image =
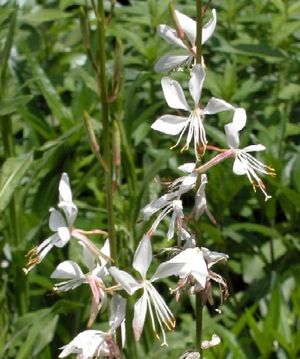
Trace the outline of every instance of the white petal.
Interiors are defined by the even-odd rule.
[[[261,145],[262,144],[259,144],[255,145],[251,145],[244,148],[243,147],[243,151],[248,152],[255,152],[262,151],[266,149],[265,146]]]
[[[198,220],[201,215],[202,215],[206,208],[207,202],[206,203],[205,187],[208,182],[207,180],[207,176],[206,174],[202,174],[201,177],[201,183],[199,187],[196,195],[195,206],[195,219]]]
[[[180,133],[189,119],[189,118],[179,116],[171,115],[164,115],[160,117],[151,125],[152,130],[153,129],[159,131],[166,134],[172,135],[176,135]]]
[[[186,163],[178,167],[178,169],[186,173],[190,173],[193,172],[196,166],[196,164],[194,163]]]
[[[85,277],[81,269],[78,264],[70,260],[68,260],[59,264],[56,268],[51,274],[51,278],[60,279],[72,279],[83,278]]]
[[[121,324],[125,317],[126,311],[126,299],[122,298],[119,294],[114,294],[111,301],[110,310],[110,314],[109,323],[112,330],[116,330]]]
[[[71,237],[69,229],[66,227],[61,227],[59,228],[58,229],[58,235],[60,239],[55,245],[55,246],[60,248],[66,245],[68,241],[69,241]]]
[[[63,173],[59,184],[59,193],[60,201],[72,202],[72,194],[69,179],[67,173]]]
[[[189,82],[189,90],[192,97],[194,101],[195,107],[195,109],[198,105],[200,98],[204,81],[205,79],[205,75],[206,75],[204,70],[200,64],[196,64],[193,68],[191,72],[191,76]]]
[[[141,288],[141,284],[137,281],[128,273],[124,271],[120,270],[116,267],[110,267],[109,270],[110,274],[112,275],[116,282],[118,282],[127,293],[131,295],[137,290]]]
[[[237,175],[243,175],[247,173],[247,169],[243,163],[242,163],[238,157],[236,157],[233,165],[233,172]]]
[[[164,278],[174,275],[177,275],[180,270],[184,264],[180,263],[175,263],[167,261],[165,262],[160,264],[157,268],[151,279],[151,282]]]
[[[171,192],[164,195],[159,198],[152,201],[148,204],[142,209],[143,217],[144,215],[143,219],[146,220],[152,215],[164,207],[172,200],[177,196],[177,193],[175,192]]]
[[[215,114],[223,111],[232,110],[235,108],[230,104],[223,100],[216,98],[212,97],[209,101],[207,105],[203,110],[203,113],[206,114]]]
[[[175,9],[175,13],[178,20],[179,24],[181,28],[187,36],[192,46],[195,46],[196,36],[196,22],[192,19],[184,14],[176,10]]]
[[[175,80],[169,77],[163,77],[161,81],[161,83],[164,95],[169,107],[176,109],[182,109],[187,111],[191,111],[186,101],[181,85]]]
[[[58,231],[58,228],[62,227],[66,227],[66,222],[64,218],[60,212],[53,208],[50,209],[49,228],[53,231]]]
[[[189,54],[185,55],[174,55],[168,54],[163,56],[156,62],[154,66],[154,70],[157,72],[169,72],[172,70],[184,65],[188,61],[191,56]]]
[[[232,122],[235,127],[237,131],[239,131],[245,127],[247,118],[246,111],[242,108],[236,108],[234,112],[234,114]]]
[[[208,248],[202,247],[201,248],[203,255],[204,258],[208,266],[208,268],[210,268],[215,264],[221,261],[228,261],[226,260],[230,257],[227,254],[219,252],[211,251]]]
[[[147,296],[148,296],[146,291],[145,290],[141,298],[135,303],[134,308],[133,328],[135,340],[137,341],[139,340],[142,333],[145,321],[147,309]]]
[[[165,40],[169,43],[180,47],[186,49],[186,45],[182,42],[177,35],[177,34],[176,30],[172,28],[167,25],[163,24],[159,25],[158,24],[157,31],[158,35],[159,35]]]
[[[139,243],[139,244],[136,250],[133,262],[133,268],[137,270],[142,276],[143,280],[144,279],[146,278],[146,274],[152,260],[152,252],[151,239],[146,235],[145,234]]]
[[[239,133],[233,123],[232,122],[224,126],[227,140],[227,142],[230,148],[237,149],[238,149],[239,145]]]
[[[212,35],[215,29],[217,22],[217,17],[216,10],[214,9],[212,9],[212,13],[213,17],[203,26],[202,33],[202,44],[204,44]]]

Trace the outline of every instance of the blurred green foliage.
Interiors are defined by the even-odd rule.
[[[53,358],[58,356],[58,347],[66,343],[85,326],[89,310],[90,294],[86,288],[59,296],[51,292],[52,284],[49,276],[57,263],[69,256],[80,261],[80,254],[75,246],[52,251],[38,268],[26,278],[22,271],[26,260],[25,253],[48,236],[48,209],[56,204],[58,182],[62,171],[68,172],[79,211],[78,226],[82,228],[107,228],[103,173],[90,149],[83,121],[83,111],[88,112],[98,138],[101,132],[101,112],[94,73],[85,53],[80,26],[80,7],[87,7],[88,0],[26,0],[19,7],[12,1],[0,1],[0,137],[0,242],[1,264],[0,313],[0,358]],[[243,144],[262,143],[268,148],[261,156],[264,161],[276,169],[277,178],[266,178],[265,182],[273,199],[265,203],[261,193],[254,194],[246,178],[233,176],[230,161],[210,170],[207,191],[209,206],[219,225],[213,226],[206,217],[194,226],[206,247],[230,254],[228,265],[218,267],[228,282],[231,296],[221,307],[222,315],[217,314],[212,307],[205,311],[204,332],[205,339],[215,332],[222,338],[222,344],[205,352],[205,358],[299,358],[300,354],[299,226],[300,196],[300,41],[300,1],[283,0],[225,1],[212,0],[218,14],[218,25],[214,36],[204,47],[208,77],[204,85],[204,103],[212,94],[247,110],[248,122],[242,136]],[[177,166],[193,158],[187,153],[181,154],[178,149],[170,151],[173,139],[150,130],[154,118],[168,111],[160,86],[160,75],[153,73],[153,65],[160,56],[172,48],[155,34],[159,23],[170,23],[167,0],[131,1],[131,6],[115,6],[112,14],[109,1],[105,6],[109,19],[107,30],[107,67],[110,93],[113,98],[115,53],[122,67],[122,87],[118,100],[111,102],[111,118],[118,121],[122,146],[122,162],[118,189],[114,197],[118,243],[123,265],[129,264],[136,244],[150,224],[138,222],[141,207],[164,191],[162,183],[178,176]],[[194,303],[183,297],[179,305],[172,301],[171,306],[178,318],[177,331],[169,335],[169,348],[163,348],[148,334],[137,347],[142,358],[174,358],[194,345],[193,316]],[[226,145],[222,127],[231,119],[225,114],[205,122],[210,144]],[[190,16],[196,15],[194,1],[176,1],[176,7]],[[158,231],[154,248],[161,248],[167,243],[162,231]],[[98,41],[94,24],[91,18],[91,34],[94,45]]]

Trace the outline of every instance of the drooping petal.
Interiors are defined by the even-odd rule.
[[[233,168],[233,170],[234,174],[239,175],[243,175],[247,174],[247,168],[243,162],[237,157],[236,157],[234,161]]]
[[[155,213],[159,210],[166,206],[167,204],[177,196],[177,193],[175,192],[170,192],[152,201],[148,204],[142,209],[143,217],[144,215],[143,219],[146,220]]]
[[[162,37],[163,39],[169,43],[180,47],[186,49],[186,46],[183,42],[178,36],[176,30],[172,28],[167,25],[163,24],[159,25],[158,24],[157,31],[158,35]]]
[[[195,46],[196,38],[196,22],[192,19],[184,14],[176,10],[175,9],[175,13],[178,20],[179,24],[181,28],[188,38],[192,46]]]
[[[183,172],[188,173],[189,173],[193,172],[196,166],[196,163],[186,163],[182,165],[177,168]]]
[[[227,138],[227,142],[230,148],[237,149],[239,148],[239,133],[233,123],[232,122],[224,126],[225,130],[226,138]]]
[[[135,340],[137,341],[139,340],[142,333],[145,321],[147,309],[147,304],[148,296],[147,291],[144,291],[144,292],[141,298],[135,303],[134,308],[133,329]]]
[[[202,44],[204,44],[212,35],[215,29],[217,22],[217,17],[216,10],[214,9],[212,9],[212,13],[213,17],[203,26],[202,33]]]
[[[68,260],[59,264],[56,268],[51,274],[51,278],[60,279],[68,279],[83,278],[85,277],[81,269],[78,264],[70,260]]]
[[[184,93],[180,84],[175,80],[169,77],[163,77],[161,81],[161,83],[164,95],[169,107],[176,109],[182,109],[187,111],[191,111],[186,101]]]
[[[266,149],[265,146],[261,145],[262,144],[258,144],[256,145],[250,145],[244,148],[243,149],[244,152],[255,152],[262,151]]]
[[[49,227],[51,230],[56,232],[61,227],[66,227],[66,222],[64,218],[60,212],[53,208],[50,208]]]
[[[242,108],[236,108],[234,112],[234,114],[233,118],[232,123],[235,127],[236,131],[240,131],[241,130],[245,127],[247,119],[246,111]]]
[[[198,220],[205,210],[207,205],[205,191],[206,184],[208,183],[206,174],[202,174],[201,177],[201,183],[197,191],[195,203],[195,219]]]
[[[120,270],[116,267],[113,266],[109,268],[110,275],[111,274],[117,283],[119,283],[126,292],[131,295],[137,290],[141,288],[141,284],[127,272]]]
[[[188,62],[191,57],[192,56],[188,54],[186,55],[176,55],[168,54],[163,56],[156,62],[154,66],[154,70],[157,72],[169,72],[174,69],[183,65]]]
[[[182,202],[181,200],[174,200],[173,203],[173,212],[169,227],[167,234],[167,238],[169,241],[172,237],[173,239],[175,228],[175,224],[180,224],[182,219],[184,218]]]
[[[121,324],[125,318],[126,310],[126,299],[122,298],[119,294],[114,294],[111,301],[110,310],[110,315],[109,322],[110,326],[113,331],[117,329]]]
[[[202,247],[201,248],[203,255],[204,258],[208,266],[208,268],[210,268],[215,264],[221,261],[228,261],[226,260],[230,257],[227,254],[219,252],[211,251],[208,248]]]
[[[63,173],[59,184],[59,200],[62,201],[68,202],[72,202],[72,194],[69,179],[67,173]]]
[[[153,282],[160,279],[165,278],[166,278],[173,275],[177,275],[179,271],[184,264],[180,263],[175,263],[167,261],[165,262],[160,264],[157,268],[150,281]]]
[[[206,114],[215,114],[224,111],[230,110],[234,110],[234,107],[230,104],[223,100],[213,97],[209,100],[209,101],[206,107],[203,109],[203,113]]]
[[[146,278],[146,274],[152,260],[152,250],[151,239],[146,235],[145,234],[139,243],[139,244],[136,250],[135,255],[133,261],[133,268],[137,270],[141,275],[144,280]]]
[[[194,101],[195,107],[195,109],[198,105],[200,99],[204,81],[205,79],[205,72],[203,68],[200,64],[196,64],[193,68],[191,72],[191,76],[189,82],[189,90],[192,97]]]
[[[159,131],[166,134],[172,135],[176,135],[180,133],[186,124],[189,120],[189,118],[179,116],[171,115],[164,115],[160,117],[151,125],[152,130],[153,129]]]

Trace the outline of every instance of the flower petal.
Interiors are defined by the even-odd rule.
[[[139,340],[142,333],[145,321],[147,309],[147,299],[148,295],[146,291],[145,290],[141,298],[135,303],[134,308],[133,328],[135,340],[137,341]]]
[[[110,275],[111,274],[117,283],[119,283],[126,292],[131,295],[137,290],[141,288],[141,284],[127,272],[120,270],[116,267],[113,266],[109,268]]]
[[[49,227],[51,230],[56,232],[61,227],[66,227],[66,222],[64,218],[60,212],[53,208],[50,208]]]
[[[215,29],[217,22],[217,17],[216,10],[214,9],[212,9],[212,13],[213,17],[203,26],[202,33],[202,44],[204,44],[212,35]]]
[[[142,209],[143,217],[144,215],[143,219],[146,220],[152,215],[164,207],[172,200],[177,196],[177,193],[175,192],[170,192],[152,201],[148,204]]]
[[[207,105],[203,110],[203,113],[206,114],[215,114],[223,111],[232,110],[235,108],[230,104],[223,100],[213,97],[209,100],[209,101]]]
[[[191,111],[186,101],[181,85],[175,80],[169,77],[163,77],[161,81],[161,83],[164,95],[169,107],[176,109],[182,109],[187,111]]]
[[[195,107],[195,109],[198,105],[200,98],[205,78],[206,75],[204,70],[200,64],[196,64],[193,68],[191,72],[191,76],[189,82],[189,90],[192,97],[194,101]]]
[[[251,145],[244,148],[243,149],[244,152],[255,152],[262,151],[266,149],[265,146],[261,145],[262,144],[258,144],[256,145]]]
[[[234,112],[234,114],[232,122],[236,129],[238,131],[242,130],[245,127],[247,119],[246,111],[242,108],[236,108]]]
[[[234,161],[233,168],[233,170],[234,174],[239,175],[245,175],[247,172],[247,168],[243,162],[237,157],[236,157]]]
[[[157,268],[151,279],[151,282],[164,278],[174,275],[177,275],[180,270],[184,264],[180,263],[175,263],[168,261],[165,262],[160,264]]]
[[[186,163],[182,165],[177,168],[183,172],[188,173],[189,173],[193,172],[196,166],[196,163]]]
[[[61,227],[59,228],[58,229],[58,235],[60,239],[55,245],[55,246],[60,248],[66,245],[69,240],[70,240],[71,236],[69,229],[66,227]]]
[[[119,294],[114,294],[112,298],[110,306],[110,314],[109,323],[112,330],[116,330],[121,324],[123,321],[125,317],[126,311],[126,299],[122,298]]]
[[[175,9],[175,13],[178,20],[180,26],[183,31],[187,36],[192,46],[195,46],[196,38],[196,22],[192,19],[184,14],[176,10]]]
[[[157,28],[157,34],[163,38],[166,41],[171,44],[176,45],[180,47],[185,49],[187,48],[185,44],[183,42],[178,36],[176,30],[164,24],[160,24]]]
[[[208,182],[207,180],[207,176],[206,174],[202,174],[201,177],[201,183],[198,189],[196,194],[195,207],[195,219],[198,220],[205,210],[207,205],[205,191],[205,187]]]
[[[137,270],[141,275],[144,280],[146,278],[146,274],[152,260],[152,252],[151,239],[146,235],[145,234],[139,243],[139,244],[136,250],[133,262],[133,268]]]
[[[63,173],[59,184],[59,200],[61,201],[72,202],[72,194],[69,179],[67,173]]]
[[[171,135],[175,135],[179,134],[189,120],[189,118],[179,116],[171,115],[164,115],[160,117],[151,125],[152,130],[153,129],[159,131],[163,133]]]
[[[51,278],[60,279],[72,279],[83,278],[85,277],[81,269],[78,264],[70,260],[68,260],[59,264],[56,268],[51,274]]]
[[[239,133],[233,123],[232,122],[224,126],[225,130],[226,138],[227,138],[227,142],[230,148],[237,149],[239,148]]]
[[[154,66],[154,70],[157,72],[169,72],[172,70],[184,65],[189,60],[190,56],[191,55],[174,55],[168,54],[163,56],[156,62]]]

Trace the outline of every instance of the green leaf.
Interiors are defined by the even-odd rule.
[[[30,95],[25,95],[23,96],[19,96],[14,98],[8,99],[4,99],[1,101],[0,102],[0,116],[4,116],[12,113],[16,111],[18,111],[19,106],[23,106],[27,103],[32,99],[32,96]]]
[[[22,155],[15,157],[8,158],[4,163],[1,170],[0,179],[0,211],[3,211],[9,203],[14,193],[20,184],[20,183],[27,171],[30,167],[32,163],[33,159],[32,152]]]
[[[25,22],[30,24],[35,25],[45,22],[62,20],[70,17],[74,14],[70,13],[66,13],[62,11],[54,9],[41,9],[37,11],[31,11],[30,13],[20,16],[19,20],[22,22]]]

